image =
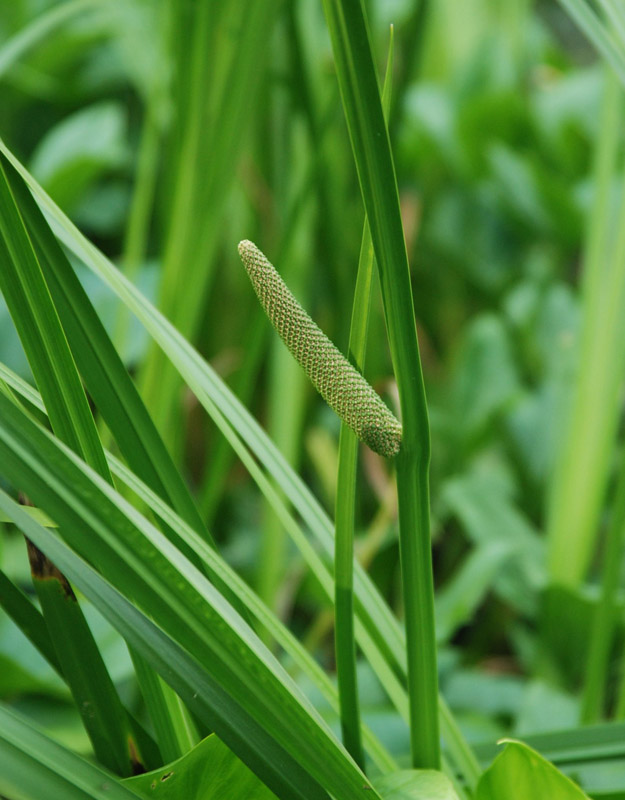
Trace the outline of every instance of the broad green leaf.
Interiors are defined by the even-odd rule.
[[[469,539],[479,547],[492,546],[504,539],[514,553],[514,557],[504,562],[494,584],[498,593],[514,606],[529,614],[535,612],[537,592],[543,587],[545,580],[544,557],[544,544],[531,524],[514,504],[496,474],[469,473],[449,480],[443,487],[442,497],[446,506],[460,521]]]
[[[558,764],[607,760],[616,760],[625,757],[625,722],[612,722],[569,729],[556,732],[522,736],[525,742],[534,749],[540,751],[548,760]],[[476,748],[482,761],[490,761],[498,755],[496,745],[490,743]]]
[[[126,120],[122,107],[119,103],[103,102],[82,109],[64,118],[41,139],[32,157],[31,168],[34,175],[63,208],[72,209],[85,191],[101,174],[119,169],[126,163],[128,156],[125,141]]]
[[[453,786],[448,778],[440,772],[432,770],[406,770],[389,774],[376,781],[376,787],[385,800],[458,800],[458,796],[455,791]]]
[[[449,639],[459,626],[470,620],[475,611],[491,588],[501,570],[516,552],[515,544],[505,540],[493,540],[475,548],[466,558],[459,568],[437,593],[435,601],[437,628],[437,640],[441,642]]]
[[[552,764],[522,742],[508,740],[503,751],[481,777],[476,792],[476,800],[545,800],[588,800],[588,796],[575,784]]]
[[[252,798],[256,800],[275,800],[275,796],[214,734],[199,743],[180,759],[161,768],[133,778],[125,779],[123,783],[141,796],[161,800],[240,800],[244,798]]]

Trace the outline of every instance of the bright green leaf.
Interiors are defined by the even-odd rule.
[[[477,787],[476,800],[545,800],[588,800],[588,796],[575,784],[535,751],[521,742],[508,741],[504,750],[482,776]]]
[[[134,792],[148,798],[158,798],[164,800],[238,800],[240,798],[252,798],[256,800],[275,800],[275,796],[214,734],[202,741],[180,759],[161,768],[124,781]]]

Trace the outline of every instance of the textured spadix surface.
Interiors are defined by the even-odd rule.
[[[365,379],[348,361],[299,304],[273,266],[264,255],[252,242],[245,240],[239,244],[239,252],[259,299],[271,322],[286,345],[319,392],[345,423],[351,427],[359,438],[373,450],[386,457],[393,457],[400,451],[402,426]]]

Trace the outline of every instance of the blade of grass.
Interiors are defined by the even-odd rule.
[[[173,465],[130,379],[79,282],[22,179],[4,157],[1,162],[7,188],[14,200],[16,213],[22,222],[23,237],[32,256],[29,269],[29,285],[39,290],[32,300],[25,296],[19,310],[21,326],[27,320],[43,319],[40,341],[24,340],[27,353],[32,353],[31,362],[36,379],[47,381],[57,372],[49,391],[60,409],[49,418],[54,431],[76,430],[69,442],[76,451],[86,455],[108,481],[112,480],[65,334],[70,338],[76,358],[94,398],[101,408],[130,462],[163,492],[170,491],[184,514],[202,529],[202,523],[192,500]],[[178,721],[171,718],[159,731],[165,756],[178,757],[188,749],[188,737],[184,735],[174,751],[165,747],[171,739],[171,731],[187,731],[184,712],[180,709]],[[163,710],[160,706],[169,690],[165,687],[154,697],[145,689],[146,702],[157,720],[165,718],[176,710],[176,703],[171,697]],[[88,687],[90,678],[82,675],[81,661],[62,659],[69,686]],[[58,640],[63,640],[63,624],[51,606],[62,603],[63,592],[60,584],[56,593],[46,593],[46,609],[57,626]],[[118,699],[104,705],[111,717],[111,726],[121,717]],[[97,646],[92,637],[83,641],[93,660],[97,660]],[[26,333],[32,338],[38,330],[36,322],[31,322]],[[103,738],[102,753],[116,752],[105,744],[109,734]],[[120,747],[125,748],[126,733],[120,730]],[[84,716],[85,723],[94,725],[98,718]],[[89,630],[83,625],[77,635],[79,639]],[[63,317],[65,332],[61,328],[57,309]],[[61,414],[67,410],[74,413],[66,420]],[[47,352],[44,346],[53,346],[53,358]],[[82,440],[91,446],[86,453]],[[55,368],[58,360],[65,369]],[[20,299],[16,292],[15,303]]]
[[[396,47],[398,53],[397,66],[394,82],[394,92],[396,96],[396,100],[391,107],[388,119],[388,128],[391,141],[395,141],[395,135],[399,128],[403,111],[406,106],[404,102],[406,93],[411,83],[415,78],[423,52],[423,45],[428,21],[431,11],[431,0],[417,0],[412,11],[402,26],[398,28],[396,35],[397,42]]]
[[[416,331],[409,269],[401,219],[395,172],[361,0],[323,0],[332,42],[339,85],[381,281],[386,322],[392,358],[399,391],[403,430],[402,447],[396,459],[397,468],[400,551],[406,632],[412,763],[415,768],[440,768],[440,759],[436,649],[429,516],[429,469],[430,447],[428,415]]]
[[[92,636],[74,593],[65,577],[31,541],[27,540],[32,577],[49,633],[86,729],[90,734],[94,749],[101,763],[124,777],[144,770],[138,756],[119,747],[118,732],[125,730],[127,721],[125,711],[119,700],[113,703],[107,714],[106,724],[94,726],[92,721],[117,693],[98,649],[88,645]]]
[[[317,541],[327,559],[325,563],[307,543],[296,541],[315,575],[319,569],[329,575],[328,567],[333,551],[332,523],[301,478],[288,467],[278,450],[234,394],[192,347],[116,268],[107,258],[84,237],[0,140],[0,148],[26,181],[42,209],[48,213],[52,226],[62,242],[87,266],[106,283],[135,314],[174,364],[249,471],[266,497],[272,488],[258,467],[256,459],[264,466],[294,506]],[[391,673],[404,678],[406,669],[404,635],[396,619],[364,570],[356,565],[354,579],[357,618],[356,637],[376,671],[384,664],[390,665]],[[448,715],[442,711],[443,737],[459,758],[454,757],[454,763],[471,763],[473,759],[470,747],[458,731],[448,725]],[[408,705],[405,693],[403,701],[397,700],[400,713]],[[284,504],[276,496],[277,508],[285,512]],[[471,773],[465,773],[466,780],[471,784]],[[438,704],[445,709],[442,698]],[[369,643],[363,641],[366,634]]]
[[[108,582],[61,541],[46,536],[44,529],[34,528],[22,515],[21,508],[0,490],[0,506],[54,560],[138,653],[174,687],[176,691],[211,729],[218,729],[220,737],[279,797],[291,800],[327,800],[327,795],[319,793],[306,774],[237,704],[231,700],[208,674],[204,668],[147,616],[137,609]]]
[[[622,90],[611,73],[607,70],[601,130],[595,175],[595,197],[584,257],[582,295],[582,324],[578,372],[566,425],[563,431],[550,489],[548,513],[548,564],[552,583],[575,588],[583,582],[595,546],[601,509],[611,468],[611,454],[618,423],[623,369],[625,365],[625,238],[625,185],[620,190],[620,208],[612,206],[614,174],[622,173],[622,162],[619,157],[619,135],[623,113]]]
[[[178,510],[212,544],[213,540],[205,526],[186,485],[177,471],[124,366],[74,272],[23,181],[10,165],[5,164],[12,188],[24,214],[53,298],[60,313],[76,359],[92,397],[108,424],[128,462],[163,496],[170,497]],[[155,720],[164,722],[157,727],[164,756],[171,760],[181,755],[195,743],[189,736],[189,721],[183,709],[178,709],[178,701],[165,686],[157,687],[158,681],[147,679],[147,669],[140,667],[140,675],[146,679],[143,689],[145,699]],[[181,734],[178,745],[172,748],[172,732]],[[168,534],[172,540],[177,541],[177,534],[172,529]],[[222,591],[228,593],[228,586],[221,586]],[[158,689],[153,695],[150,688]]]
[[[14,584],[4,572],[0,571],[0,604],[5,612],[28,638],[46,660],[59,673],[63,672],[54,646],[44,619],[40,611],[34,606],[25,593]]]
[[[625,10],[622,5],[612,0],[599,0],[599,3],[611,24],[615,34],[620,38],[621,47],[625,49]]]
[[[48,412],[51,424],[58,436],[105,475],[108,471],[91,412],[56,312],[6,173],[4,162],[0,166],[0,257],[4,266],[0,273],[0,287],[8,306]]]
[[[206,668],[213,681],[269,734],[285,752],[304,765],[310,777],[332,794],[349,799],[362,797],[363,775],[280,665],[240,616],[196,568],[166,538],[72,452],[25,416],[10,400],[0,394],[0,448],[6,477],[21,486],[61,525],[58,529],[36,528],[37,536],[62,535],[68,546],[89,559],[108,581],[113,579],[172,638]],[[5,500],[3,505],[30,537],[36,525],[27,515],[17,515],[14,506]],[[78,525],[89,532],[88,540],[76,532]]]
[[[106,3],[101,0],[73,0],[59,5],[53,6],[44,13],[39,14],[32,22],[4,43],[0,49],[0,80],[11,67],[26,53],[40,43],[45,41],[55,30],[74,17],[80,15],[86,10],[106,7]]]
[[[620,567],[625,539],[625,461],[624,459],[616,485],[616,493],[606,536],[601,577],[601,595],[593,618],[587,655],[585,675],[580,716],[582,723],[587,724],[598,721],[602,717],[608,678],[608,662],[618,615],[616,597],[620,576]]]
[[[195,4],[191,7],[194,19],[190,47],[187,39],[183,48],[191,52],[187,78],[179,88],[188,107],[174,182],[163,261],[163,274],[160,295],[163,312],[188,339],[195,338],[212,276],[228,194],[236,173],[236,165],[244,135],[252,118],[250,103],[256,97],[269,50],[267,44],[279,9],[279,0],[253,0],[243,5],[232,5],[218,13],[232,17],[217,37],[214,29],[218,22],[215,9],[209,4]],[[179,442],[180,424],[176,407],[181,386],[177,371],[171,367],[158,348],[153,348],[148,357],[140,382],[147,405],[166,442]],[[186,13],[176,2],[173,14]],[[212,35],[215,47],[206,47]]]
[[[28,597],[0,570],[0,604],[7,614],[59,675],[63,678],[63,670],[42,613],[38,611]],[[149,770],[162,764],[163,760],[155,743],[133,716],[126,711],[128,723],[139,745],[139,749],[145,765]],[[34,509],[20,505],[21,510],[33,518],[41,526],[42,521],[28,513]],[[12,518],[2,512],[7,521],[13,522]],[[54,584],[44,591],[57,590]],[[78,626],[84,624],[79,619]]]
[[[337,678],[341,708],[341,725],[344,744],[356,762],[364,769],[364,758],[360,733],[360,720],[356,666],[356,647],[354,635],[354,613],[353,590],[354,537],[358,441],[356,436],[346,424],[342,422],[339,444],[335,517],[335,643]],[[364,367],[371,301],[371,290],[374,265],[374,255],[368,223],[365,218],[351,320],[348,354],[350,362],[363,374]],[[389,114],[392,82],[394,30],[391,26],[383,96],[385,115]]]
[[[112,455],[107,453],[110,468],[116,479],[132,491],[168,528],[178,530],[190,549],[199,556],[203,564],[210,566],[209,574],[221,573],[222,583],[231,587],[233,593],[240,602],[280,646],[298,668],[308,676],[328,701],[333,709],[338,711],[338,693],[331,680],[302,645],[237,574],[208,547],[206,542],[172,509],[121,462]],[[396,764],[369,729],[365,726],[364,730],[365,742],[373,760],[382,771],[391,771],[397,768]],[[43,405],[35,390],[5,366],[0,363],[0,373],[19,395],[29,399],[32,404],[43,409]],[[31,509],[22,506],[22,511],[28,513]],[[399,703],[405,705],[405,694]]]
[[[12,191],[18,203],[34,245],[51,295],[61,319],[78,368],[85,382],[86,387],[116,440],[122,453],[132,468],[160,495],[170,500],[179,513],[211,543],[212,538],[206,529],[188,489],[174,465],[126,369],[111,342],[86,293],[28,189],[21,178],[10,165],[3,161]]]
[[[217,433],[218,438],[208,460],[203,481],[198,493],[198,502],[202,515],[210,527],[216,513],[232,460],[233,453],[226,439]],[[242,362],[235,378],[232,382],[233,392],[243,403],[247,403],[255,387],[267,339],[267,328],[264,313],[256,307],[255,312],[248,328],[249,343],[246,347]]]
[[[0,163],[0,255],[3,265],[0,275],[0,285],[46,405],[52,427],[67,444],[84,457],[107,479],[111,478],[90,410],[58,317],[6,174],[6,162]],[[128,743],[132,740],[123,706],[80,609],[75,602],[66,603],[67,593],[62,575],[42,558],[37,561],[37,573],[34,580],[52,643],[98,759],[122,776],[131,774],[137,748],[129,750]],[[82,652],[82,658],[74,658],[76,652]]]
[[[625,51],[618,44],[611,33],[586,0],[559,0],[560,4],[564,7],[583,32],[615,71],[621,83],[625,85]]]
[[[57,743],[32,723],[6,707],[0,706],[0,793],[7,797],[17,797],[21,800],[39,800],[43,797],[53,800],[135,800],[139,796],[118,782],[114,776]]]

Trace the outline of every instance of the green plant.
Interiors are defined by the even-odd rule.
[[[547,22],[522,0],[498,6],[477,0],[397,5],[384,91],[380,92],[374,53],[387,46],[386,3],[327,0],[321,10],[303,0],[290,4],[67,2],[36,16],[34,3],[22,0],[0,17],[15,34],[0,51],[0,73],[7,98],[0,166],[0,287],[15,325],[0,336],[0,518],[2,522],[0,660],[0,794],[14,800],[45,797],[239,797],[487,800],[521,796],[616,798],[624,794],[623,708],[612,665],[623,635],[619,574],[622,551],[623,477],[609,494],[620,399],[623,236],[610,233],[620,163],[620,86],[608,78],[602,125],[596,131],[588,112],[605,78],[573,64],[566,26]],[[623,13],[607,1],[564,3],[620,75]],[[252,243],[242,242],[240,253],[273,324],[343,421],[338,421],[299,378],[253,300],[232,247],[245,234],[265,243],[286,282]],[[572,276],[584,215],[591,217],[581,292]],[[38,143],[28,131],[43,112],[51,133]],[[593,565],[603,514],[609,515],[604,556]],[[397,387],[401,425],[380,398]],[[541,507],[553,462],[558,464],[547,517]],[[597,149],[593,198],[587,190],[589,154]],[[561,416],[565,440],[550,435]],[[26,537],[33,577],[24,574]],[[563,397],[577,391],[570,418]],[[592,391],[602,385],[602,414]],[[355,433],[385,460],[358,444]]]

